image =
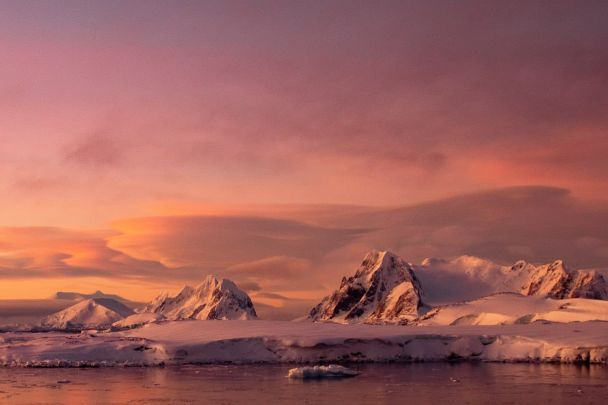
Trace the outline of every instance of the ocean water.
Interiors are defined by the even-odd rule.
[[[0,402],[10,404],[185,404],[190,403],[213,404],[418,404],[578,404],[606,404],[608,400],[608,366],[511,364],[424,363],[420,364],[370,364],[351,366],[362,373],[357,377],[339,380],[299,381],[286,378],[289,366],[264,365],[252,366],[195,366],[152,368],[53,369],[0,369]]]

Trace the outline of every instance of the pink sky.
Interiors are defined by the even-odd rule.
[[[370,228],[370,217],[358,217],[361,223],[335,224],[328,220],[338,212],[374,212],[366,207],[417,207],[458,196],[515,186],[540,186],[541,195],[525,193],[533,204],[547,205],[543,198],[556,198],[548,190],[570,190],[562,209],[585,206],[585,218],[567,228],[594,252],[588,263],[572,252],[576,264],[598,266],[607,250],[603,234],[591,225],[604,217],[600,202],[608,199],[608,47],[608,6],[604,1],[570,2],[305,2],[91,2],[65,1],[57,3],[11,1],[0,4],[0,227],[0,268],[8,275],[2,294],[42,296],[62,287],[90,289],[100,284],[127,293],[131,285],[141,287],[133,298],[144,299],[163,286],[201,279],[204,273],[231,272],[236,279],[258,284],[259,291],[307,296],[319,295],[350,267],[315,278],[298,291],[288,286],[299,274],[356,263],[368,249],[388,246],[417,259],[425,254],[451,255],[477,252],[502,261],[513,257],[473,243],[437,252],[437,235],[416,243],[393,230],[366,240],[357,230]],[[199,219],[209,215],[232,218],[264,217],[269,223],[235,220],[222,239],[208,238],[208,232],[228,226]],[[549,254],[533,238],[515,250],[529,260],[544,260]],[[285,269],[285,281],[268,285],[268,268]],[[461,223],[435,224],[446,235]],[[504,207],[505,201],[484,201],[484,208]],[[187,247],[182,235],[196,232]],[[320,238],[326,245],[309,244],[309,238]],[[173,215],[188,215],[193,220],[174,219]],[[565,254],[555,247],[552,257]],[[248,240],[241,232],[257,235]]]

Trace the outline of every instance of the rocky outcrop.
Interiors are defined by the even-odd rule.
[[[549,264],[547,264],[536,267],[519,262],[512,267],[513,271],[525,271],[529,273],[529,277],[521,288],[522,295],[539,295],[557,299],[574,298],[578,298],[599,299],[603,300],[608,299],[608,294],[606,281],[602,275],[596,271],[570,270],[561,259]]]
[[[374,251],[367,254],[360,267],[352,277],[343,278],[339,288],[310,311],[309,318],[314,321],[329,321],[349,323],[406,323],[420,315],[419,311],[423,306],[421,295],[421,286],[412,269],[411,265],[393,253],[385,251]]]

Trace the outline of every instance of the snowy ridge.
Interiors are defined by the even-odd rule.
[[[166,293],[159,296],[144,307],[140,312],[157,314],[168,320],[183,320],[187,319],[208,320],[248,320],[257,318],[256,312],[250,297],[236,286],[232,281],[224,279],[217,280],[214,276],[207,276],[203,282],[195,288],[186,285],[176,296],[170,296]]]
[[[579,298],[558,300],[540,296],[525,296],[515,293],[501,293],[462,303],[444,305],[434,308],[416,321],[416,325],[497,325],[528,324],[536,322],[558,322],[563,323],[589,321],[608,321],[608,301],[584,299]]]
[[[413,271],[411,265],[393,253],[385,251],[372,251],[366,255],[360,267],[352,277],[342,279],[339,289],[329,296],[325,298],[314,308],[310,311],[309,318],[314,321],[329,321],[351,323],[363,322],[372,323],[390,322],[394,323],[399,322],[403,323],[416,318],[420,315],[419,311],[423,305],[421,297],[421,285]]]
[[[164,318],[161,314],[146,312],[142,313],[136,313],[117,321],[112,324],[112,329],[116,330],[129,329],[136,328],[150,323],[164,320]]]
[[[559,322],[566,322],[590,320],[608,320],[604,312],[608,307],[602,303],[581,303],[565,302],[560,304],[555,301],[582,298],[593,300],[608,300],[608,286],[602,274],[596,271],[570,270],[561,259],[546,265],[535,266],[524,261],[518,261],[512,266],[501,266],[487,260],[471,256],[462,256],[450,261],[441,259],[426,259],[418,266],[410,264],[394,254],[386,251],[371,251],[366,257],[354,276],[342,279],[340,287],[311,310],[307,319],[315,321],[326,321],[348,323],[449,324],[453,322],[467,322],[473,324],[503,324],[549,320]],[[498,300],[502,303],[492,313],[483,305]],[[514,293],[499,297],[489,298],[499,293]],[[521,300],[521,295],[540,299]],[[461,319],[451,318],[447,314],[458,314]],[[466,303],[459,306],[453,302]],[[423,287],[425,292],[423,301],[422,295]]]
[[[528,265],[523,265],[520,271],[529,273],[529,278],[525,284],[521,287],[522,293],[526,295],[538,295],[545,296],[557,299],[572,298],[585,298],[603,300],[608,299],[608,292],[605,280],[602,275],[594,271],[569,270],[562,260],[558,260],[552,263],[536,267]],[[517,263],[513,268],[514,272],[518,270]]]
[[[471,256],[462,256],[452,260],[447,260],[430,258],[423,261],[421,265],[413,267],[421,282],[430,301],[443,303],[472,300],[497,293],[506,292],[513,292],[525,295],[549,297],[554,299],[583,298],[601,300],[608,300],[608,284],[602,274],[593,270],[572,270],[561,260],[557,260],[552,263],[536,266],[521,260],[510,266],[502,266],[487,260]]]
[[[608,363],[608,322],[591,322],[494,326],[433,326],[407,327],[396,325],[378,325],[267,321],[250,322],[232,321],[182,321],[152,324],[125,332],[113,332],[77,335],[61,333],[4,333],[0,340],[0,365],[12,366],[59,367],[153,365],[200,363],[311,363],[328,362],[337,363],[370,362],[446,361],[455,360],[514,362]]]

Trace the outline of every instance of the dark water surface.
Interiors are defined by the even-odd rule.
[[[608,404],[608,367],[597,366],[507,364],[426,364],[361,365],[352,367],[363,373],[358,377],[342,380],[296,381],[285,378],[290,366],[193,366],[157,368],[57,369],[0,369],[0,402],[14,404],[163,404],[196,403],[223,404],[285,404],[289,403],[334,404],[364,403],[369,404],[538,404]]]

